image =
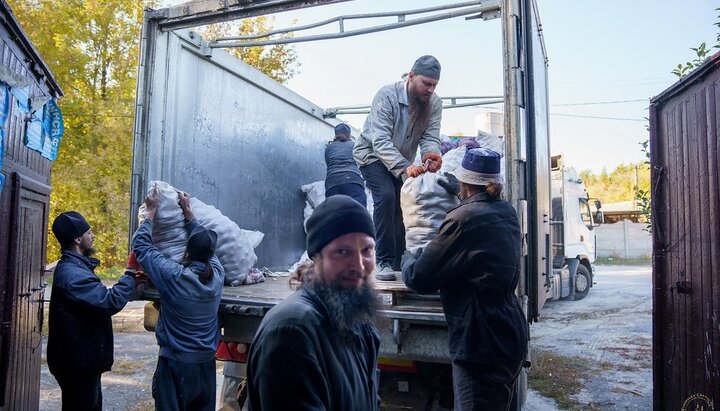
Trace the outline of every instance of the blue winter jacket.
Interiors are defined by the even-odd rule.
[[[177,263],[165,257],[153,244],[152,235],[153,221],[145,220],[133,236],[132,247],[139,262],[152,282],[159,290],[161,306],[159,318],[156,328],[156,336],[160,351],[159,355],[186,363],[200,363],[213,360],[220,336],[218,313],[224,281],[225,271],[215,255],[210,261],[214,274],[207,284],[201,284],[198,274],[205,270],[205,263],[194,261],[185,265]],[[186,229],[189,234],[198,224],[194,219],[186,223]]]
[[[63,250],[61,258],[54,271],[49,314],[49,328],[47,349],[48,367],[54,376],[79,376],[96,375],[111,369],[113,362],[113,337],[111,316],[120,311],[130,299],[135,288],[135,279],[124,274],[113,288],[107,288],[93,272],[100,261],[68,250]]]

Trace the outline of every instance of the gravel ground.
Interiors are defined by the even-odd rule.
[[[548,351],[560,355],[585,359],[591,365],[592,371],[586,380],[578,381],[583,387],[573,399],[584,409],[621,410],[652,410],[651,329],[651,268],[644,266],[597,266],[596,285],[585,299],[573,302],[567,301],[548,302],[542,311],[541,321],[531,326],[531,351]],[[104,410],[121,411],[139,411],[152,410],[151,382],[156,363],[158,349],[153,333],[142,331],[143,302],[132,302],[114,318],[115,329],[115,364],[112,371],[102,376]],[[60,389],[42,361],[40,411],[60,410]],[[556,402],[530,389],[524,410],[549,411],[558,409]]]

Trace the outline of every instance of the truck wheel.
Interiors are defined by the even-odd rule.
[[[581,300],[587,296],[589,292],[591,284],[591,278],[590,273],[587,268],[583,264],[579,264],[576,270],[575,279],[575,293],[574,300],[576,301]]]

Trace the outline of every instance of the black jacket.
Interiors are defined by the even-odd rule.
[[[449,328],[449,349],[452,359],[485,364],[514,363],[524,358],[528,339],[527,322],[514,292],[518,284],[521,242],[519,224],[516,212],[508,202],[493,199],[485,193],[479,193],[463,201],[447,215],[436,238],[414,256],[409,253],[405,254],[402,265],[403,280],[410,289],[421,294],[433,293],[440,289],[445,314]]]
[[[124,274],[114,287],[108,289],[93,272],[99,261],[65,249],[54,272],[49,313],[49,328],[47,348],[48,367],[54,376],[96,375],[109,370],[113,363],[113,338],[111,316],[120,311],[131,297],[135,287],[135,279],[131,276]]]
[[[247,369],[249,410],[254,411],[296,410],[315,410],[372,411],[378,409],[378,382],[376,373],[379,347],[379,337],[375,328],[367,326],[359,330],[355,343],[347,343],[340,339],[330,323],[326,306],[314,292],[302,288],[272,309],[263,320],[250,348]]]

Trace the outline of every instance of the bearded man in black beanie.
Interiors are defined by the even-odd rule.
[[[47,358],[49,369],[60,385],[62,397],[62,410],[102,410],[101,373],[110,370],[113,363],[113,336],[111,316],[122,310],[131,297],[138,282],[142,281],[133,268],[129,268],[113,287],[109,288],[103,284],[94,272],[100,261],[92,257],[95,251],[93,245],[95,237],[89,224],[79,212],[69,211],[58,215],[52,224],[52,230],[62,249],[62,255],[54,271],[49,314],[49,328],[47,350]]]
[[[347,410],[370,411],[379,409],[377,364],[380,340],[374,324],[377,297],[369,281],[375,266],[375,233],[372,219],[364,207],[348,196],[336,195],[328,198],[317,207],[307,222],[307,250],[312,262],[299,266],[290,283],[298,288],[296,292],[268,312],[263,320],[250,348],[247,372],[249,409],[253,411],[266,410]]]

